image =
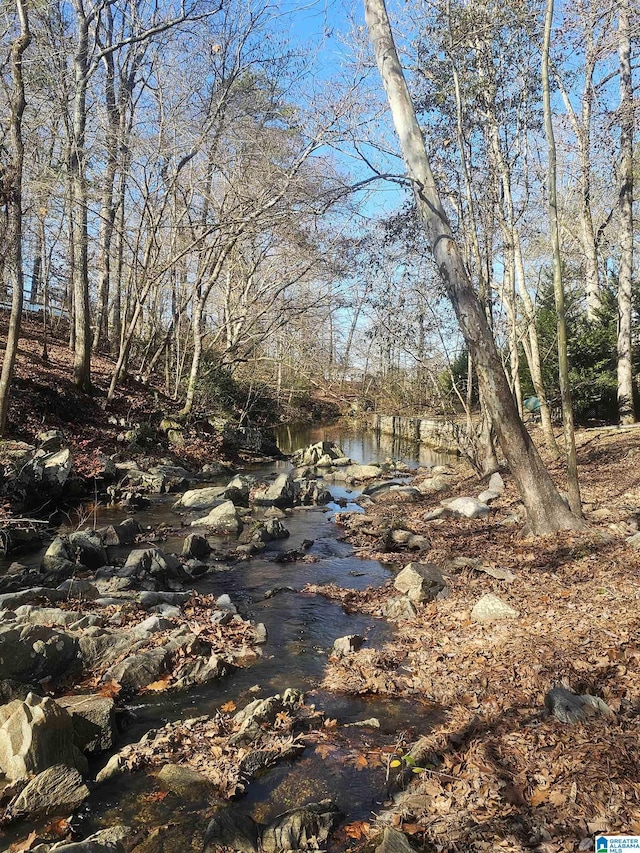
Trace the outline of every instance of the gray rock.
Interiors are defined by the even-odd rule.
[[[126,761],[118,752],[110,757],[106,764],[96,775],[96,783],[102,784],[120,776],[126,772]]]
[[[497,471],[491,475],[488,486],[488,489],[501,495],[505,490],[505,484],[501,476]]]
[[[99,591],[90,581],[76,578],[71,578],[62,582],[57,589],[68,599],[74,599],[87,601],[94,600],[99,597]]]
[[[72,466],[72,459],[70,449],[66,448],[55,453],[49,454],[38,460],[38,464],[42,466],[42,480],[50,485],[58,488],[64,486],[69,476]]]
[[[442,573],[433,563],[410,563],[397,575],[394,581],[394,585],[397,590],[406,594],[411,601],[416,602],[428,601],[445,597],[448,591]]]
[[[490,490],[485,490],[478,495],[478,500],[483,503],[489,504],[495,500],[500,496],[500,493]]]
[[[117,731],[116,727],[115,704],[112,698],[89,694],[57,698],[56,703],[70,715],[73,727],[75,744],[83,753],[96,754],[112,749],[115,743]]]
[[[32,605],[22,605],[16,609],[15,613],[21,623],[26,623],[34,625],[45,625],[63,627],[68,627],[77,621],[78,617],[77,613],[73,611],[65,611],[59,608],[36,607]]]
[[[288,529],[283,525],[279,519],[275,518],[270,518],[255,531],[252,538],[258,541],[267,542],[288,538],[290,534]]]
[[[186,492],[178,499],[174,505],[175,508],[197,511],[212,508],[218,505],[224,500],[225,486],[210,486],[197,489],[193,489]]]
[[[447,465],[435,465],[431,470],[432,475],[437,476],[451,476],[455,471],[451,466]]]
[[[69,541],[67,537],[57,536],[50,544],[43,556],[41,566],[43,571],[56,571],[60,566],[68,562],[74,562],[72,558],[72,554]]]
[[[144,591],[136,594],[135,599],[144,609],[148,610],[159,605],[166,604],[176,606],[184,604],[191,599],[193,593],[187,592]]]
[[[105,546],[115,546],[130,545],[134,544],[137,535],[141,532],[141,528],[138,522],[133,518],[129,518],[117,525],[110,525],[98,531]]]
[[[573,724],[590,716],[601,714],[605,716],[611,716],[612,712],[608,705],[600,698],[589,694],[578,695],[561,686],[553,688],[546,694],[544,702],[548,713],[562,722]]]
[[[205,537],[198,534],[192,533],[186,537],[183,544],[182,555],[186,557],[200,558],[208,556],[211,552],[211,547],[208,541]]]
[[[104,630],[97,628],[91,628],[82,632],[78,639],[79,654],[82,662],[83,669],[88,673],[103,666],[112,660],[119,658],[133,647],[136,639],[126,631],[118,631]],[[115,603],[123,603],[119,599],[114,599]]]
[[[435,521],[444,518],[447,514],[447,509],[443,506],[436,508],[433,510],[424,514],[422,518],[424,522]]]
[[[306,806],[288,811],[275,818],[264,830],[262,836],[262,847],[265,853],[282,853],[282,851],[294,851],[314,849],[322,849],[332,829],[343,818],[339,808],[329,799],[316,803],[312,803]]]
[[[77,769],[67,766],[58,764],[43,771],[30,781],[17,797],[12,800],[7,809],[6,817],[15,819],[23,815],[28,815],[32,817],[61,813],[67,813],[74,810],[88,798],[90,793]]]
[[[412,601],[406,597],[400,598],[389,599],[381,605],[381,612],[383,616],[392,621],[399,621],[414,618],[417,614],[416,608]]]
[[[516,575],[508,569],[490,566],[485,566],[478,564],[470,567],[489,575],[494,578],[508,582],[512,582],[516,579]]]
[[[125,690],[136,691],[144,688],[153,682],[158,680],[165,670],[166,663],[169,655],[165,649],[161,647],[145,650],[130,656],[107,670],[103,677],[102,682],[117,681]]]
[[[51,589],[44,587],[33,587],[15,592],[0,594],[0,610],[6,609],[13,610],[17,607],[23,604],[38,602],[43,599],[52,602],[62,601],[66,599],[66,594],[55,589]]]
[[[413,849],[407,840],[406,836],[401,832],[390,827],[385,827],[382,835],[382,839],[375,849],[374,853],[413,853]]]
[[[224,498],[230,500],[236,505],[246,507],[249,503],[249,497],[250,485],[249,480],[245,477],[235,476],[224,489]]]
[[[55,452],[61,449],[65,440],[64,434],[60,430],[52,429],[39,433],[36,437],[39,449],[48,452],[48,453]]]
[[[232,602],[228,594],[222,594],[217,598],[216,602],[216,606],[222,610],[226,610],[232,614],[237,614],[237,608]]]
[[[238,534],[242,529],[242,522],[239,516],[236,508],[232,501],[228,500],[218,506],[212,509],[208,515],[192,522],[192,526],[205,526],[211,528],[215,533],[222,534]]]
[[[519,612],[504,602],[496,595],[490,593],[485,595],[476,603],[471,612],[471,618],[477,621],[500,621],[505,619],[518,618]]]
[[[309,466],[329,467],[337,460],[342,461],[346,459],[343,452],[339,446],[333,442],[325,441],[321,441],[298,450],[293,454],[292,459],[296,467]],[[319,466],[320,460],[323,460],[322,466]],[[329,465],[324,461],[328,459]]]
[[[263,514],[263,518],[272,518],[283,519],[287,517],[287,513],[281,509],[275,506],[271,506],[266,509]]]
[[[93,570],[98,569],[108,564],[108,558],[103,546],[102,540],[100,535],[97,531],[89,530],[82,530],[69,534],[69,543],[72,559],[86,567]]]
[[[251,702],[243,709],[234,715],[233,720],[235,724],[240,724],[240,729],[231,737],[229,742],[233,745],[242,745],[250,743],[262,735],[264,725],[273,725],[278,713],[298,708],[303,703],[303,697],[300,691],[287,688],[282,695],[278,694],[264,699],[257,699]]]
[[[126,853],[126,848],[123,841],[133,834],[132,828],[122,826],[115,826],[101,830],[78,842],[61,842],[51,847],[49,853]],[[36,847],[33,853],[39,853]]]
[[[196,684],[204,684],[211,681],[226,675],[232,667],[216,655],[212,654],[208,659],[204,657],[200,657],[193,660],[187,660],[176,668],[174,672],[175,679],[172,685],[174,689],[181,689],[189,687]]]
[[[255,636],[254,643],[257,645],[262,645],[266,643],[268,639],[268,634],[266,626],[262,623],[255,624]]]
[[[200,773],[187,766],[169,763],[163,766],[157,775],[158,779],[164,788],[173,792],[182,797],[188,798],[206,792],[211,786],[210,781]]]
[[[127,558],[124,567],[125,572],[128,571],[132,574],[147,574],[160,579],[171,578],[179,579],[183,577],[179,560],[175,555],[165,553],[156,547],[150,547],[145,549],[137,549],[132,551]]]
[[[640,532],[631,536],[626,539],[626,543],[631,547],[637,550],[640,550]]]
[[[131,635],[137,639],[146,639],[155,633],[172,630],[175,627],[173,622],[157,615],[153,615],[134,626],[131,630]]]
[[[426,495],[434,494],[447,488],[450,484],[449,479],[443,476],[433,476],[426,479],[415,485],[416,487],[421,494]]]
[[[9,780],[23,779],[34,773],[38,773],[55,764],[65,764],[86,769],[86,762],[74,745],[74,734],[71,716],[51,698],[37,696],[30,692],[24,701],[15,700],[0,708],[0,768]]]
[[[63,674],[67,675],[80,668],[78,639],[69,634],[44,626],[27,625],[14,627],[10,625],[0,627],[0,679],[11,679],[31,683],[47,677],[55,677]]]
[[[489,509],[487,505],[472,497],[460,497],[454,499],[442,502],[443,506],[450,512],[458,516],[474,519],[486,517],[489,513]]]
[[[183,614],[180,608],[170,604],[162,603],[150,608],[153,612],[167,619],[181,618]]]
[[[374,464],[366,465],[354,464],[346,467],[343,472],[347,478],[356,481],[380,478],[383,474],[383,467]]]
[[[365,641],[365,638],[356,634],[355,634],[342,637],[335,640],[332,649],[332,655],[340,658],[356,652],[360,649]]]
[[[328,488],[321,481],[311,478],[296,478],[295,485],[297,490],[296,503],[306,506],[317,505],[325,505],[333,499]]]
[[[407,549],[411,551],[422,552],[428,552],[431,548],[431,544],[429,539],[422,535],[414,534],[409,539],[406,544]]]
[[[293,507],[295,505],[299,490],[299,486],[295,482],[292,472],[280,474],[273,483],[273,484],[266,489],[259,490],[255,493],[254,500],[255,504],[261,506]]]
[[[258,838],[259,832],[258,827],[251,817],[233,813],[227,809],[223,809],[214,816],[207,827],[204,842],[204,853],[217,853],[221,849],[228,849],[242,853],[258,853]]]

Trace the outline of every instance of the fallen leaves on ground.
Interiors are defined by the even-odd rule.
[[[391,519],[400,512],[410,529],[429,535],[433,549],[419,559],[442,568],[452,593],[444,600],[420,605],[417,618],[398,623],[395,638],[379,649],[367,649],[330,661],[323,685],[324,689],[432,701],[435,706],[432,729],[424,734],[410,754],[425,771],[414,777],[405,767],[395,781],[406,789],[381,820],[418,836],[441,851],[580,850],[596,832],[628,834],[640,821],[640,776],[636,751],[640,729],[640,554],[621,539],[591,531],[528,540],[520,538],[521,526],[511,521],[522,510],[507,476],[507,488],[485,520],[453,519],[426,524],[421,517],[439,502],[438,496],[399,507],[391,498],[367,510]],[[585,476],[583,493],[591,510],[603,501],[615,525],[627,531],[637,525],[640,500],[637,469],[628,477],[630,455],[640,459],[640,430],[615,440],[605,435],[601,454],[590,441],[588,458],[604,465]],[[597,717],[570,727],[546,716],[543,700],[549,688],[562,682],[578,693],[599,695],[616,713],[612,718]],[[469,617],[475,602],[490,591],[520,611],[520,618],[498,623],[477,623]],[[342,601],[346,609],[376,614],[379,590],[357,591],[315,586],[306,589]],[[412,555],[377,553],[371,543],[355,531],[347,537],[361,547],[360,555],[407,564]],[[463,557],[479,565],[509,569],[516,577],[508,583],[464,564]],[[458,475],[447,495],[478,493],[478,481]],[[398,595],[389,584],[383,595]],[[624,453],[618,442],[628,442]]]

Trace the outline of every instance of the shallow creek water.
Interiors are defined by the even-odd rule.
[[[269,636],[258,662],[221,680],[183,693],[161,693],[138,697],[130,707],[134,720],[124,736],[124,742],[136,740],[145,732],[166,722],[213,713],[222,705],[231,701],[240,709],[255,698],[264,698],[292,687],[304,690],[308,701],[339,723],[335,738],[327,749],[308,748],[300,759],[281,764],[250,783],[246,795],[227,806],[266,823],[282,811],[329,797],[345,812],[345,822],[370,819],[389,795],[386,780],[386,762],[378,751],[427,728],[432,710],[427,703],[330,693],[320,688],[329,652],[336,638],[355,633],[366,636],[366,648],[381,647],[394,628],[383,620],[364,615],[345,613],[341,605],[318,596],[286,591],[265,599],[265,592],[281,585],[299,590],[307,583],[335,583],[341,586],[360,589],[385,582],[392,574],[391,568],[379,562],[357,558],[349,544],[340,540],[340,530],[330,519],[340,507],[332,503],[328,507],[295,510],[284,522],[290,533],[289,539],[269,544],[263,555],[235,564],[222,563],[197,584],[199,592],[229,595],[243,616],[265,624]],[[174,823],[181,827],[169,845],[157,850],[193,851],[195,828],[204,829],[212,804],[205,799],[184,799],[172,793],[158,796],[160,785],[151,773],[139,772],[95,789],[79,819],[82,835],[117,823],[146,828]],[[414,445],[388,441],[377,436],[317,428],[301,430],[283,429],[277,440],[285,453],[319,439],[339,441],[346,455],[359,462],[382,461],[388,456],[413,466],[442,463],[448,459]],[[155,528],[162,523],[180,528],[181,516],[170,508],[176,496],[163,496],[135,515],[141,525]],[[319,560],[315,563],[275,563],[276,551],[299,547],[306,538],[315,542],[308,552]],[[290,468],[290,463],[283,461],[260,467],[248,468],[243,472],[263,480]],[[117,509],[97,508],[97,526],[119,522],[125,515]],[[166,541],[157,543],[163,550],[180,553],[183,537],[171,533]],[[353,500],[360,492],[331,484],[333,498]],[[380,729],[357,727],[342,728],[342,724],[373,718],[379,719]]]

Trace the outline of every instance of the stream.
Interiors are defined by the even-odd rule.
[[[332,502],[328,506],[296,509],[284,522],[291,534],[288,539],[270,543],[262,554],[234,564],[222,563],[194,586],[202,593],[228,594],[242,616],[265,624],[269,636],[258,662],[225,678],[185,692],[152,693],[138,697],[129,707],[133,720],[122,742],[137,741],[146,731],[176,720],[212,714],[221,706],[232,702],[239,710],[255,698],[264,698],[292,687],[305,691],[307,701],[339,723],[329,749],[307,748],[301,758],[281,764],[251,782],[246,795],[225,806],[265,823],[285,810],[330,797],[345,814],[345,823],[370,820],[389,796],[385,755],[379,750],[412,740],[416,731],[427,729],[433,710],[427,703],[330,693],[320,689],[329,652],[336,638],[349,634],[362,634],[368,648],[380,647],[391,634],[394,626],[368,615],[347,614],[339,603],[317,596],[287,591],[265,598],[265,593],[280,585],[299,590],[309,582],[361,589],[384,583],[392,574],[391,567],[376,561],[358,559],[330,519],[341,507]],[[159,796],[159,783],[151,773],[141,771],[97,787],[74,822],[82,836],[117,823],[148,828],[173,823],[181,828],[168,846],[149,847],[149,851],[193,851],[193,826],[202,827],[215,805],[204,794],[186,798],[171,793]],[[332,428],[284,428],[277,437],[284,454],[319,440],[336,441],[355,462],[383,461],[387,456],[411,466],[442,464],[450,460],[423,447],[368,433],[353,433]],[[181,516],[171,508],[176,495],[158,496],[148,508],[134,515],[143,527],[163,524],[180,529]],[[318,562],[273,563],[277,551],[300,547],[304,540],[314,540],[309,552]],[[264,480],[291,468],[289,461],[278,461],[265,466],[248,466],[242,473]],[[116,508],[97,507],[97,525],[116,524],[128,516]],[[360,492],[328,483],[333,499],[354,500]],[[166,551],[180,553],[184,536],[172,534],[159,545]],[[380,722],[380,728],[341,726],[374,717]],[[93,772],[104,764],[104,758],[92,768]],[[356,504],[348,508],[361,511]]]

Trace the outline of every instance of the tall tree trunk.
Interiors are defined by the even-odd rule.
[[[566,325],[557,204],[556,179],[556,151],[550,101],[549,68],[549,52],[554,6],[554,0],[547,0],[542,55],[542,79],[544,120],[548,146],[548,191],[549,223],[552,252],[554,292],[557,316],[557,331],[559,366],[559,375],[562,404],[565,445],[567,460],[567,476],[569,504],[573,513],[577,516],[581,515],[581,501],[578,477],[571,392],[569,382]]]
[[[98,254],[98,283],[95,328],[93,339],[93,351],[102,348],[108,339],[108,305],[110,285],[111,248],[116,212],[114,201],[114,188],[118,158],[119,130],[121,126],[120,114],[116,101],[114,55],[110,52],[103,60],[105,71],[105,103],[107,115],[107,123],[105,143],[106,149],[106,161],[103,181],[100,214],[100,230]],[[113,38],[113,10],[108,6],[106,10],[106,30],[109,43]]]
[[[633,238],[633,196],[634,190],[633,157],[634,107],[630,51],[630,0],[618,0],[618,37],[620,76],[620,232],[621,256],[618,289],[618,340],[617,344],[618,402],[619,419],[621,424],[635,423],[636,418],[633,389],[631,319],[632,309]]]
[[[0,435],[4,434],[7,417],[10,385],[12,380],[20,332],[23,301],[22,214],[22,180],[24,156],[24,148],[22,136],[22,120],[26,102],[22,68],[23,56],[31,40],[27,10],[23,0],[15,0],[20,26],[20,34],[13,43],[11,49],[11,63],[13,83],[13,90],[10,97],[10,137],[12,152],[13,179],[7,202],[7,225],[13,295],[7,340],[0,377]]]
[[[86,100],[88,80],[88,56],[89,22],[85,14],[81,0],[74,0],[78,32],[76,50],[73,60],[74,76],[74,87],[72,128],[72,141],[69,164],[73,207],[73,236],[74,258],[73,282],[74,326],[74,353],[73,380],[77,387],[87,392],[91,390],[90,368],[91,364],[91,340],[89,298],[88,253],[88,200],[85,167]]]
[[[365,0],[366,19],[378,67],[382,78],[409,175],[413,183],[417,203],[444,287],[455,311],[459,324],[475,363],[483,398],[503,451],[526,508],[531,533],[547,534],[560,529],[573,529],[582,527],[584,523],[571,512],[559,494],[543,464],[518,414],[484,310],[471,284],[458,247],[453,237],[434,181],[421,132],[395,47],[384,0]]]

